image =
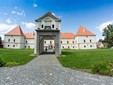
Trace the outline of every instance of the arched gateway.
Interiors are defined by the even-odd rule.
[[[35,40],[35,45],[34,52],[36,55],[40,55],[41,53],[49,51],[51,52],[51,49],[53,49],[52,53],[53,51],[57,57],[59,55],[61,54],[61,50],[60,35],[60,26],[61,20],[54,16],[52,13],[49,12],[47,13],[41,17],[35,20],[36,24]],[[48,46],[46,46],[44,45],[45,41],[44,43],[45,40],[50,40],[54,41],[54,45],[50,43]]]

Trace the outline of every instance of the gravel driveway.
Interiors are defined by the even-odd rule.
[[[78,71],[77,71],[67,68],[62,67],[60,63],[58,61],[55,55],[40,55],[39,57],[32,60],[32,61],[25,65],[24,66],[12,67],[11,68],[7,67],[0,68],[0,85],[113,85],[113,78],[111,77],[102,76],[94,75]]]

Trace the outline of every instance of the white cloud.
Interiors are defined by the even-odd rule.
[[[18,14],[16,15],[23,16],[21,15],[25,16],[25,12],[23,11],[19,12],[15,11],[10,12],[13,14]]]
[[[6,21],[9,25],[12,21],[11,21],[9,17]]]
[[[52,13],[52,15],[56,16],[55,13]]]
[[[107,25],[112,24],[113,24],[113,20],[109,21],[107,21],[103,23],[96,27],[98,29],[102,32],[103,32],[103,30]]]
[[[37,7],[38,5],[35,3],[33,3],[33,7]]]
[[[18,25],[15,25],[17,24],[11,25],[0,23],[0,35],[2,38],[3,39],[4,38],[4,34],[5,34]]]
[[[26,28],[28,28],[30,29],[35,28],[35,24],[34,23],[22,22],[20,23],[26,26]]]

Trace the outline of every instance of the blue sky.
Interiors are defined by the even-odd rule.
[[[3,35],[16,26],[19,25],[21,26],[23,31],[26,32],[32,32],[36,29],[34,24],[36,19],[43,15],[44,14],[49,11],[62,20],[61,27],[61,32],[71,32],[75,34],[81,24],[83,26],[92,32],[97,35],[97,39],[102,38],[102,29],[108,24],[113,24],[113,0],[0,0],[0,35],[3,39]]]

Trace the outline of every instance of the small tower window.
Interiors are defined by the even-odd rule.
[[[50,44],[52,44],[52,41],[50,41]]]
[[[42,28],[45,26],[41,25]]]
[[[54,28],[54,25],[52,25],[52,28]]]

